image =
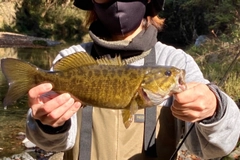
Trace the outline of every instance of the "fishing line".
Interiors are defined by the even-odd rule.
[[[195,125],[195,123],[193,123],[190,128],[186,134],[183,138],[181,142],[180,142],[178,146],[172,155],[170,159],[170,160],[174,160],[174,158],[181,147],[185,141],[188,136]]]

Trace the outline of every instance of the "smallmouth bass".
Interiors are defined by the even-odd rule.
[[[3,103],[6,106],[11,104],[18,99],[28,93],[31,88],[45,82],[50,82],[53,86],[52,90],[59,94],[64,93],[70,93],[74,99],[80,101],[85,106],[90,105],[96,107],[114,109],[122,109],[123,122],[126,128],[128,128],[132,121],[132,116],[136,113],[138,109],[154,106],[161,104],[163,101],[174,93],[180,92],[186,89],[185,80],[185,72],[184,70],[169,66],[160,66],[156,65],[150,66],[136,66],[126,65],[119,55],[113,58],[106,56],[96,60],[87,53],[85,52],[79,52],[60,59],[53,67],[54,72],[41,69],[34,65],[17,59],[9,58],[3,58],[1,61],[1,69],[9,84],[9,88]]]

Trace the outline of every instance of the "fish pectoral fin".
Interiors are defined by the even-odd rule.
[[[123,122],[126,128],[128,128],[131,124],[133,120],[133,115],[137,112],[138,108],[138,107],[137,103],[134,99],[131,103],[130,107],[127,109],[123,109],[122,112]]]
[[[133,99],[130,106],[130,111],[133,116],[138,110],[138,105],[136,100],[134,99]]]
[[[127,128],[131,125],[132,121],[132,115],[129,109],[123,109],[122,111],[122,115],[123,121],[125,128]]]

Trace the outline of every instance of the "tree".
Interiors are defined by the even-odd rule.
[[[54,36],[56,40],[65,39],[73,39],[74,35],[76,39],[81,40],[82,36],[86,34],[86,28],[82,24],[82,19],[85,13],[73,6],[73,1],[69,0],[23,0],[21,7],[17,6],[18,8],[17,16],[16,21],[17,21],[16,30],[21,33],[25,33],[32,36],[44,37],[48,38]]]
[[[235,23],[239,22],[239,16],[238,14],[240,10],[240,0],[207,0],[209,1],[201,0],[170,0],[165,3],[165,10],[159,15],[166,18],[166,24],[163,32],[159,34],[159,39],[164,42],[168,43],[172,43],[182,45],[186,45],[190,44],[195,40],[197,36],[202,35],[218,36],[224,34],[231,32],[230,30]]]

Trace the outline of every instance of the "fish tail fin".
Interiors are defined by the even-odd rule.
[[[4,106],[7,106],[11,104],[18,99],[25,95],[28,91],[30,89],[37,84],[35,84],[34,76],[37,72],[36,66],[29,64],[31,63],[24,62],[20,60],[11,58],[5,58],[1,60],[1,68],[4,75],[7,80],[9,87],[8,91],[5,97],[3,102]]]

